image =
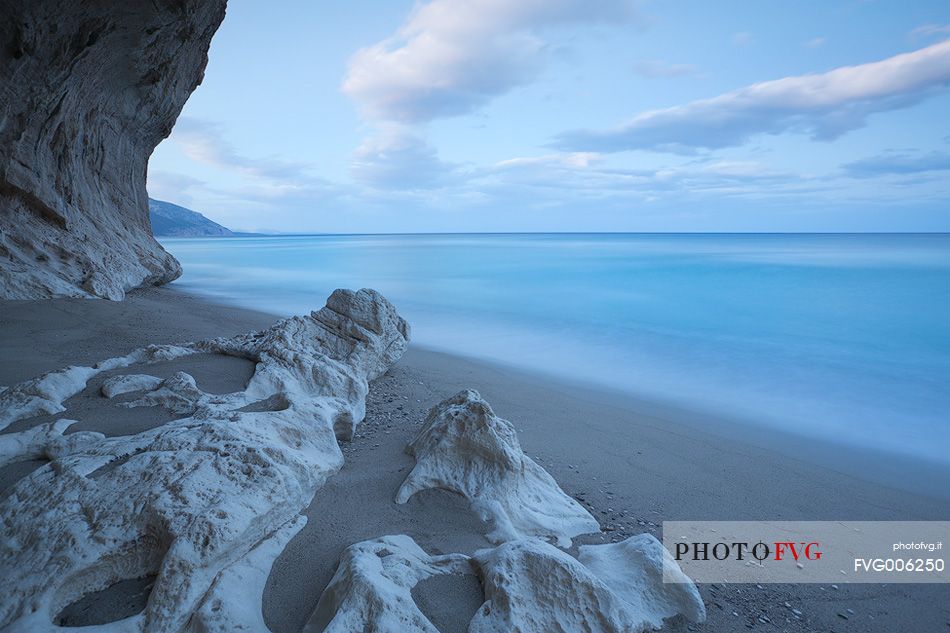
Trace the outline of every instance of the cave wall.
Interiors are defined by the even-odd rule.
[[[93,296],[119,300],[133,287],[166,283],[181,275],[180,264],[152,238],[145,183],[148,159],[159,142],[168,136],[185,102],[203,78],[211,38],[224,17],[226,0],[0,0],[0,297],[22,299],[73,296]]]

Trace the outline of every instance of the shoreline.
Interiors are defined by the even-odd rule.
[[[423,345],[411,343],[407,358],[419,356],[439,361],[441,365],[468,364],[490,374],[505,375],[518,381],[570,394],[573,398],[607,404],[632,416],[646,418],[681,434],[699,433],[714,444],[725,441],[773,452],[784,457],[898,491],[929,497],[941,502],[950,501],[950,466],[896,451],[886,451],[794,432],[736,416],[720,415],[578,378],[573,380],[562,373],[550,372]],[[76,323],[56,324],[56,315],[72,302],[98,301],[94,299],[67,299],[45,300],[53,309],[36,315],[30,301],[3,301],[4,312],[22,322],[29,321],[35,330],[76,345],[70,349],[60,348],[54,358],[62,359],[58,365],[37,364],[29,358],[21,358],[12,375],[8,374],[12,368],[0,371],[0,385],[7,385],[66,365],[90,363],[156,342],[177,343],[237,334],[248,330],[268,327],[283,316],[234,304],[225,300],[167,286],[132,291],[129,298],[136,304],[134,321],[128,309],[129,302],[102,302],[115,319],[107,323],[84,323],[83,327],[93,327],[89,337],[75,336],[80,326]],[[82,338],[95,338],[99,343],[91,347],[82,345]],[[189,323],[176,324],[175,320],[184,314],[188,314]],[[19,351],[7,352],[7,341],[3,341],[4,351],[12,358]],[[141,323],[143,309],[148,314],[146,323]],[[0,319],[0,326],[7,321],[9,317]],[[98,350],[110,350],[103,356]]]
[[[528,383],[556,390],[577,399],[603,403],[628,412],[631,416],[648,418],[684,433],[692,431],[708,436],[716,441],[734,441],[742,445],[770,451],[792,460],[832,470],[841,474],[900,491],[932,497],[943,502],[950,501],[950,464],[944,464],[896,451],[891,452],[794,432],[736,416],[727,416],[695,409],[685,405],[661,400],[580,379],[572,380],[560,374],[549,373],[489,359],[468,356],[422,345],[413,345],[409,351],[431,358],[444,357],[444,363],[468,363]],[[867,469],[867,464],[874,464],[874,470]]]
[[[577,539],[578,543],[606,542],[646,530],[659,535],[663,520],[926,520],[950,517],[950,502],[880,484],[744,441],[736,441],[703,428],[703,420],[628,396],[560,382],[512,368],[411,346],[400,362],[371,385],[366,418],[353,441],[342,443],[346,464],[314,498],[306,513],[310,520],[275,562],[266,586],[263,606],[265,621],[274,633],[299,631],[334,570],[342,548],[361,539],[402,532],[409,534],[428,552],[468,551],[485,546],[477,520],[458,497],[438,490],[422,493],[402,507],[392,503],[392,495],[413,461],[403,450],[431,406],[465,388],[478,389],[499,415],[515,424],[523,449],[599,519],[605,531]],[[279,316],[232,307],[166,287],[132,293],[125,302],[69,300],[3,302],[1,348],[9,362],[0,367],[0,384],[9,385],[67,365],[91,363],[152,343],[174,343],[233,334],[270,326]],[[758,591],[744,586],[705,585],[700,588],[709,610],[709,622],[697,630],[722,631],[762,625],[761,616],[790,630],[892,631],[912,621],[917,630],[938,630],[949,620],[946,585],[842,585],[840,590],[817,585],[774,585]],[[464,612],[477,598],[477,586],[420,587],[419,604],[435,605],[446,594],[452,604],[469,605],[455,613],[430,614],[433,620],[444,618],[447,630],[467,622]],[[663,630],[687,630],[685,622],[673,621]],[[856,612],[845,622],[837,615],[847,607]],[[842,457],[839,448],[829,447],[829,456]]]

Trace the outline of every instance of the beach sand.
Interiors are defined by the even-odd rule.
[[[347,464],[316,495],[306,512],[308,523],[275,562],[264,593],[264,617],[274,633],[299,631],[309,617],[345,546],[385,534],[409,534],[429,553],[470,552],[487,545],[482,526],[461,497],[442,491],[424,491],[402,506],[393,503],[394,493],[414,462],[403,450],[431,406],[464,388],[475,388],[492,404],[497,414],[515,423],[524,451],[550,472],[565,491],[585,503],[606,531],[581,537],[574,544],[607,542],[645,531],[660,536],[663,520],[948,520],[950,500],[912,490],[914,481],[894,479],[902,488],[879,483],[899,472],[902,464],[831,446],[761,432],[753,436],[740,424],[487,363],[413,347],[398,364],[371,385],[366,418],[353,441],[342,444]],[[179,343],[264,328],[278,318],[264,313],[217,305],[168,287],[134,292],[122,303],[93,300],[0,301],[0,384],[9,385],[67,365],[88,364],[152,343]],[[689,627],[678,617],[663,630],[736,631],[950,631],[950,585],[843,585],[836,587],[822,585],[699,585],[708,610],[708,623]],[[442,632],[463,631],[482,598],[475,578],[441,577],[422,583],[414,591],[417,603]],[[83,428],[118,435],[160,424],[165,420],[117,408],[93,397],[102,375],[71,402]],[[208,392],[239,389],[254,367],[236,359],[195,356],[153,368],[159,372],[189,371]],[[109,612],[128,613],[130,606],[108,595],[85,604],[77,622],[109,619]],[[43,462],[34,460],[0,468],[0,493]],[[50,418],[36,418],[11,425],[8,433]],[[126,602],[145,599],[140,587],[130,590]],[[836,458],[844,466],[829,468]]]

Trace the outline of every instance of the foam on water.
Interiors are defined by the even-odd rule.
[[[415,341],[426,346],[499,361],[717,413],[736,415],[764,426],[950,464],[950,235],[771,235],[522,234],[516,235],[306,236],[162,240],[164,245],[182,262],[185,273],[176,286],[236,304],[284,314],[299,313],[320,305],[336,287],[373,287],[384,293],[412,323]]]

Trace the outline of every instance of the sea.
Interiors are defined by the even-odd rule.
[[[661,402],[749,421],[759,428],[864,447],[945,465],[950,464],[950,234],[403,234],[397,235],[313,235],[162,239],[162,244],[182,263],[185,273],[173,286],[223,302],[283,315],[304,314],[320,308],[334,288],[376,288],[391,300],[411,325],[415,345],[487,360]]]

